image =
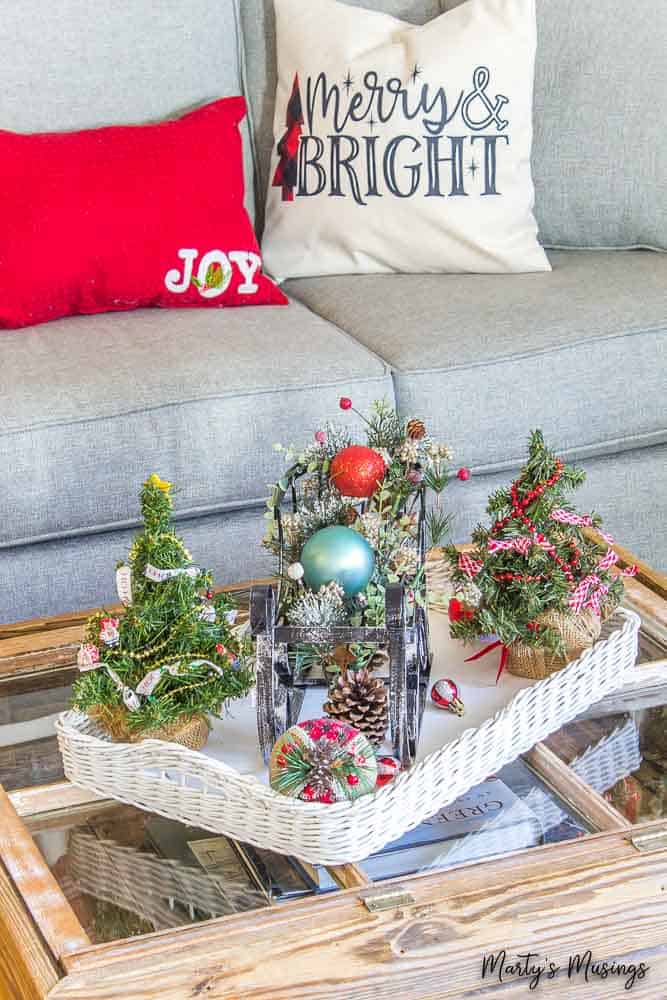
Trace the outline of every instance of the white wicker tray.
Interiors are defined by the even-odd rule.
[[[235,704],[232,716],[215,727],[205,751],[200,753],[155,739],[132,745],[112,742],[85,716],[71,711],[60,716],[55,726],[67,776],[74,784],[189,824],[319,864],[340,864],[363,859],[429,817],[608,694],[633,680],[640,618],[635,613],[621,609],[605,624],[602,638],[578,659],[544,681],[531,682],[505,674],[496,687],[494,654],[469,664],[462,663],[471,650],[449,639],[447,618],[435,614],[431,622],[435,659],[433,677],[451,676],[458,682],[468,711],[463,720],[427,705],[419,748],[422,756],[412,768],[372,795],[333,805],[306,803],[279,795],[268,787],[265,769],[257,747],[252,700]],[[322,695],[308,692],[300,718],[320,716]]]

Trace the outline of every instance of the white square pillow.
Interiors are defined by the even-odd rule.
[[[266,268],[277,278],[353,273],[404,272],[514,272],[550,270],[548,260],[537,240],[537,227],[532,212],[534,193],[530,169],[533,82],[536,39],[534,0],[473,0],[419,27],[390,16],[330,0],[275,0],[278,74],[274,128],[275,144],[262,249]]]

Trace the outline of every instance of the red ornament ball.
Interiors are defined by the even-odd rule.
[[[377,778],[376,787],[379,788],[384,786],[394,779],[399,772],[401,767],[400,762],[395,758],[391,756],[383,756],[377,759]]]
[[[459,480],[464,481],[468,481],[471,477],[471,471],[467,468],[464,467],[459,469],[456,475]]]
[[[468,608],[456,598],[452,598],[449,602],[448,611],[449,618],[451,622],[467,619],[469,620],[474,618],[474,611]]]
[[[341,397],[339,401],[339,405],[341,410],[348,410],[352,408],[352,400],[346,397]]]
[[[338,453],[332,460],[329,472],[330,480],[342,495],[363,498],[368,498],[374,493],[384,478],[386,469],[385,462],[380,454],[367,446],[357,445],[351,445]]]
[[[460,716],[464,715],[464,706],[460,696],[458,687],[452,679],[448,678],[442,678],[434,683],[431,690],[431,699],[436,706]]]

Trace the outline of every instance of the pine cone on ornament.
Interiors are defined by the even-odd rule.
[[[426,427],[423,421],[415,418],[408,421],[406,428],[406,434],[409,439],[416,440],[422,440],[426,435]]]
[[[368,661],[367,665],[367,669],[373,672],[377,677],[381,671],[388,672],[390,664],[390,655],[387,648],[383,646],[378,646]]]
[[[373,745],[378,746],[383,742],[388,727],[388,706],[387,691],[382,679],[374,677],[370,671],[364,668],[358,671],[349,671],[340,674],[330,690],[330,696],[324,707],[325,713],[330,717],[350,725],[364,734]]]
[[[357,510],[354,507],[350,506],[344,509],[344,523],[349,526],[353,525],[356,521],[359,515]]]
[[[419,453],[416,440],[407,438],[402,444],[398,452],[398,456],[399,460],[408,465],[413,465],[417,462]]]
[[[389,566],[393,573],[399,576],[415,576],[419,567],[419,554],[416,546],[409,543],[403,543],[392,552],[389,559]]]

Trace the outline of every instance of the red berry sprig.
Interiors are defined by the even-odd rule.
[[[538,531],[535,524],[525,512],[529,506],[549,488],[555,485],[563,474],[564,463],[558,458],[554,472],[547,480],[528,491],[524,497],[520,500],[518,493],[521,480],[515,481],[511,487],[512,512],[504,518],[496,521],[491,532],[492,535],[502,530],[513,520],[520,520],[539,543],[547,542],[546,536]],[[572,582],[574,578],[572,570],[578,563],[580,551],[576,549],[568,562],[563,559],[553,550],[550,554],[568,580]],[[510,578],[514,579],[516,575],[512,574]]]

